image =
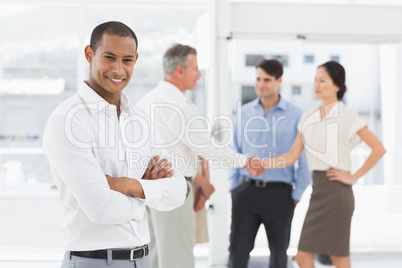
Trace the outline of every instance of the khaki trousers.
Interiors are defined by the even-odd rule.
[[[151,242],[149,243],[150,255],[153,268],[193,268],[195,260],[193,253],[193,248],[195,244],[195,215],[193,207],[194,197],[191,183],[187,181],[190,187],[190,192],[182,206],[171,211],[163,212],[148,208],[147,213],[151,237]]]

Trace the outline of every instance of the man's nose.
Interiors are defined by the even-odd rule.
[[[120,61],[116,61],[113,65],[112,71],[118,75],[122,75],[124,71],[123,67],[123,63]]]

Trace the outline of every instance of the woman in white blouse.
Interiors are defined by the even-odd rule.
[[[307,268],[314,267],[314,257],[316,253],[330,255],[334,265],[338,268],[350,267],[349,247],[351,218],[354,210],[354,200],[352,185],[362,176],[369,171],[386,152],[382,144],[355,112],[349,108],[341,101],[346,91],[345,80],[345,70],[339,63],[331,61],[323,64],[318,67],[314,85],[315,91],[315,97],[322,100],[321,106],[308,109],[301,118],[298,128],[299,132],[289,152],[274,158],[264,160],[264,168],[281,168],[294,164],[305,148],[307,154],[309,169],[313,171],[313,190],[308,211],[303,226],[297,253],[296,260],[301,268]],[[350,152],[362,139],[372,150],[369,157],[356,173],[351,174],[351,165]]]

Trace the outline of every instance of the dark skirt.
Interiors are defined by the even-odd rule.
[[[352,186],[344,184],[338,181],[330,181],[326,175],[326,171],[313,171],[313,189],[308,210],[304,222],[299,243],[298,250],[307,252],[323,254],[334,256],[346,257],[349,256],[350,233],[351,221],[354,209],[354,198]]]

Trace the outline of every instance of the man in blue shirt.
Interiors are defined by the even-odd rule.
[[[304,151],[298,162],[298,168],[291,166],[285,168],[268,170],[257,176],[252,176],[244,169],[233,169],[229,171],[230,190],[232,194],[232,221],[231,226],[229,268],[243,268],[247,267],[249,255],[253,248],[256,235],[260,225],[264,223],[270,250],[270,268],[287,268],[287,256],[286,252],[289,244],[291,223],[295,207],[311,180],[311,174],[308,169]],[[285,153],[290,149],[297,134],[297,125],[302,113],[300,109],[286,101],[279,95],[279,88],[282,81],[283,68],[281,63],[276,60],[263,60],[256,68],[256,75],[255,90],[258,98],[242,106],[238,113],[234,127],[234,148],[240,153],[266,158],[271,158]]]

